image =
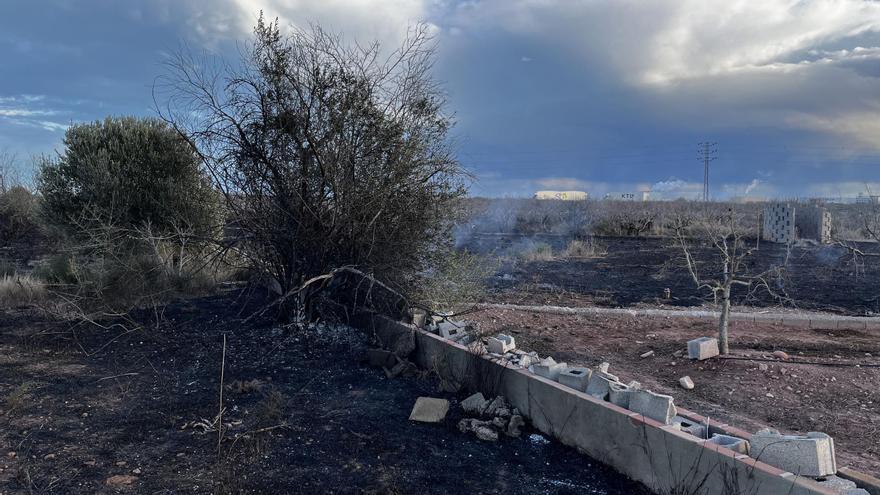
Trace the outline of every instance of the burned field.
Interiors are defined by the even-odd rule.
[[[644,493],[643,488],[587,457],[526,430],[522,436],[485,443],[455,428],[462,414],[458,404],[466,395],[441,392],[431,376],[389,379],[383,371],[360,363],[368,343],[364,334],[349,328],[316,327],[291,332],[268,321],[245,320],[240,299],[231,294],[173,303],[161,313],[145,312],[135,316],[144,328],[134,331],[103,329],[51,319],[24,308],[0,313],[0,394],[6,399],[0,406],[0,493],[463,493]],[[443,424],[421,424],[408,421],[410,409],[418,396],[447,397],[453,405]],[[218,416],[224,334],[226,338],[222,418]]]
[[[669,238],[596,237],[592,239],[601,253],[591,257],[549,256],[545,259],[525,260],[521,256],[540,246],[547,246],[555,253],[561,253],[572,238],[568,236],[542,235],[531,236],[474,234],[461,247],[476,253],[498,255],[506,259],[491,282],[489,301],[524,304],[591,305],[628,308],[649,305],[696,307],[712,303],[711,293],[698,290],[681,262],[682,252]],[[865,257],[855,260],[846,249],[829,245],[796,245],[789,253],[784,245],[762,242],[751,263],[758,272],[774,265],[785,265],[783,277],[772,282],[772,288],[779,294],[785,294],[788,298],[783,301],[764,290],[733,290],[732,303],[764,308],[778,306],[794,309],[816,310],[848,315],[862,316],[880,313],[880,301],[876,289],[880,279],[880,265],[875,258]],[[693,252],[699,262],[709,263],[714,252],[703,246]],[[665,298],[664,289],[670,289],[671,298]]]

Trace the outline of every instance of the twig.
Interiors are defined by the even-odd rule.
[[[218,461],[220,457],[223,427],[222,419],[223,407],[223,391],[224,385],[225,365],[226,343],[226,335],[224,332],[223,337],[223,345],[221,365],[221,370],[219,394],[218,429],[218,438],[217,449]]]

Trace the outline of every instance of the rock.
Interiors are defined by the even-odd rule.
[[[650,357],[654,355],[654,351],[652,350],[650,350],[640,355],[641,358],[646,358]]]
[[[50,454],[46,454],[43,458],[45,460],[51,460],[56,458],[56,454],[52,453],[48,453]]]
[[[687,390],[692,390],[694,387],[694,383],[690,377],[688,376],[684,376],[679,379],[679,383],[681,387]]]
[[[518,414],[511,415],[511,417],[505,434],[512,437],[519,437],[521,434],[521,427],[524,426],[525,422],[522,416]]]
[[[136,476],[128,475],[115,475],[106,479],[105,482],[106,485],[115,488],[132,485],[138,478]]]
[[[608,373],[609,367],[610,369],[610,364],[607,362],[603,362],[598,366],[598,370],[604,373]]]
[[[458,423],[458,427],[461,432],[473,432],[480,440],[489,441],[498,441],[498,433],[491,427],[491,423],[486,421],[482,421],[470,418],[465,418]]]
[[[765,363],[759,363],[758,365],[758,369],[763,372],[765,372],[769,370],[769,366]]]
[[[494,417],[491,421],[492,425],[499,429],[500,430],[504,431],[506,429],[507,425],[507,421],[505,418],[501,417]]]
[[[135,468],[132,472],[133,474],[138,475],[142,473],[142,470],[139,468]]]
[[[781,360],[787,360],[789,359],[789,355],[783,351],[779,350],[772,352],[773,356]]]
[[[483,414],[489,403],[482,394],[478,392],[470,396],[461,402],[461,407],[466,413],[470,414],[479,415]]]
[[[478,439],[485,441],[498,441],[498,433],[494,430],[486,426],[478,426],[473,430],[476,435]]]
[[[503,396],[498,396],[492,401],[487,405],[483,413],[488,416],[496,416],[506,411],[507,415],[511,414],[510,413],[510,409],[508,404]]]
[[[445,417],[449,408],[449,404],[448,400],[435,398],[423,397],[419,397],[416,401],[409,418],[412,421],[434,423],[441,422]]]

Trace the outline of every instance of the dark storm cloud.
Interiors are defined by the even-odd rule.
[[[612,190],[654,189],[670,196],[698,191],[703,170],[695,158],[697,141],[718,141],[719,159],[713,163],[713,190],[720,195],[807,195],[852,194],[880,181],[880,68],[880,5],[864,1],[748,2],[655,0],[651,1],[493,0],[458,2],[438,0],[342,1],[294,0],[149,1],[125,2],[102,0],[28,2],[15,0],[0,3],[0,145],[24,155],[50,151],[58,146],[66,125],[114,114],[152,115],[151,86],[166,55],[183,44],[235,56],[235,41],[246,37],[260,10],[286,24],[317,21],[354,39],[380,39],[392,46],[418,19],[434,24],[438,47],[437,78],[444,83],[459,124],[454,134],[464,163],[477,174],[476,193],[526,195],[540,188],[577,188],[597,194]]]

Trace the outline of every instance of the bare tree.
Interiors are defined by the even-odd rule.
[[[757,249],[751,246],[746,237],[746,230],[741,227],[743,223],[731,208],[727,212],[713,214],[708,210],[701,216],[690,216],[680,215],[675,218],[671,226],[676,244],[682,251],[684,264],[698,289],[711,291],[716,304],[720,304],[719,333],[720,353],[725,354],[729,353],[729,329],[731,298],[734,287],[739,286],[751,294],[758,290],[762,289],[778,300],[791,301],[778,282],[782,280],[783,271],[790,252],[790,245],[782,263],[757,273],[750,260]],[[713,255],[710,262],[699,261],[696,256],[695,239],[707,246]]]
[[[352,45],[314,25],[309,31],[293,28],[289,35],[281,34],[277,22],[268,24],[260,17],[253,40],[243,52],[240,65],[179,53],[169,64],[169,75],[158,82],[155,93],[161,115],[194,145],[227,201],[233,224],[253,268],[277,280],[283,295],[296,290],[308,279],[342,266],[358,267],[399,289],[410,286],[412,281],[450,243],[456,200],[464,194],[463,173],[449,147],[447,135],[453,121],[443,113],[444,97],[430,75],[434,51],[426,26],[415,27],[400,48],[386,56],[377,42],[367,46]]]
[[[19,182],[19,176],[15,168],[15,165],[17,161],[17,155],[14,153],[6,149],[0,149],[0,194],[6,193],[13,185],[17,185]]]

